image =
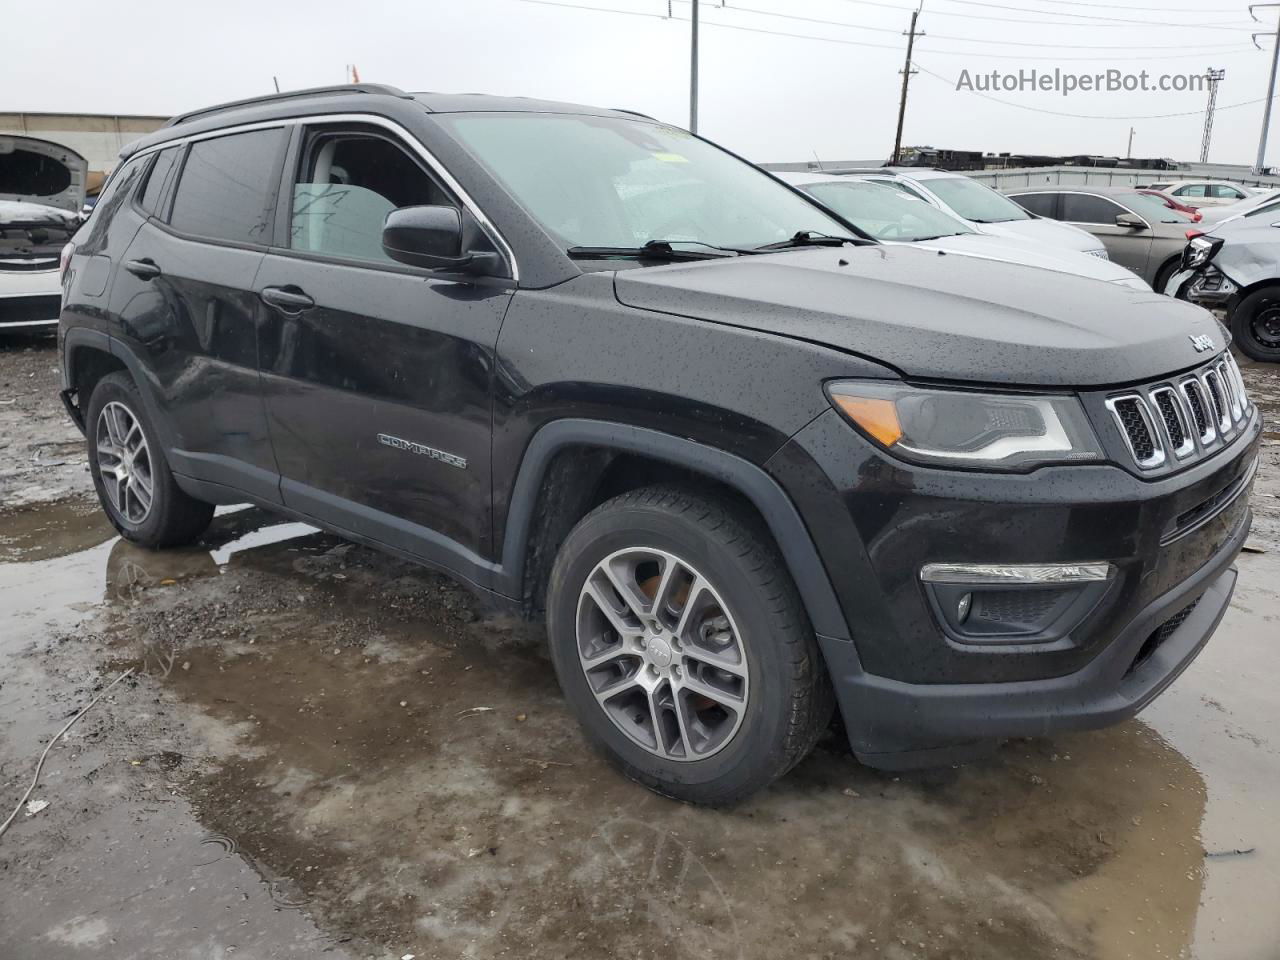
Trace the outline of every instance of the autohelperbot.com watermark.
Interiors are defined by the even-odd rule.
[[[1115,68],[1084,73],[1055,69],[1024,68],[1016,71],[995,70],[976,72],[964,68],[956,81],[956,90],[983,93],[1058,93],[1064,97],[1077,93],[1131,93],[1140,92],[1163,93],[1207,92],[1209,79],[1204,73],[1154,74],[1146,70],[1134,72]]]

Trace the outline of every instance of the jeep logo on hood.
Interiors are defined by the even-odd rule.
[[[1190,335],[1189,338],[1194,349],[1199,353],[1210,351],[1214,349],[1214,341],[1209,335]]]

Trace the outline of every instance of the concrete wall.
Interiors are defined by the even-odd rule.
[[[0,113],[0,135],[23,135],[51,141],[68,147],[85,157],[90,171],[104,173],[109,172],[116,164],[119,152],[124,145],[162,126],[167,121],[167,117],[40,113]]]

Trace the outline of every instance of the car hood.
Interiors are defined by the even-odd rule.
[[[23,136],[0,135],[0,201],[22,201],[58,207],[73,212],[79,212],[85,201],[88,173],[88,162],[78,153],[60,144]]]
[[[1061,273],[906,246],[870,245],[861,247],[809,249],[625,270],[615,274],[616,297],[626,305],[814,342],[883,363],[912,378],[1055,387],[1089,387],[1147,380],[1190,367],[1202,359],[1189,338],[1208,334],[1219,348],[1226,340],[1219,324],[1204,310],[1167,297]]]
[[[1045,218],[1034,219],[975,224],[976,229],[985,234],[1016,240],[1031,240],[1078,252],[1104,251],[1103,243],[1092,234],[1071,225]]]
[[[1140,290],[1151,289],[1141,278],[1131,271],[1113,262],[1077,251],[1040,243],[1016,242],[1008,238],[978,234],[962,234],[920,242],[919,246],[958,255],[980,257],[1076,275],[1109,282],[1125,284]]]

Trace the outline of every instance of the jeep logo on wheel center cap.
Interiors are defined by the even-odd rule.
[[[667,641],[656,637],[650,640],[646,648],[650,659],[654,666],[661,668],[667,667],[672,662],[672,651]]]

